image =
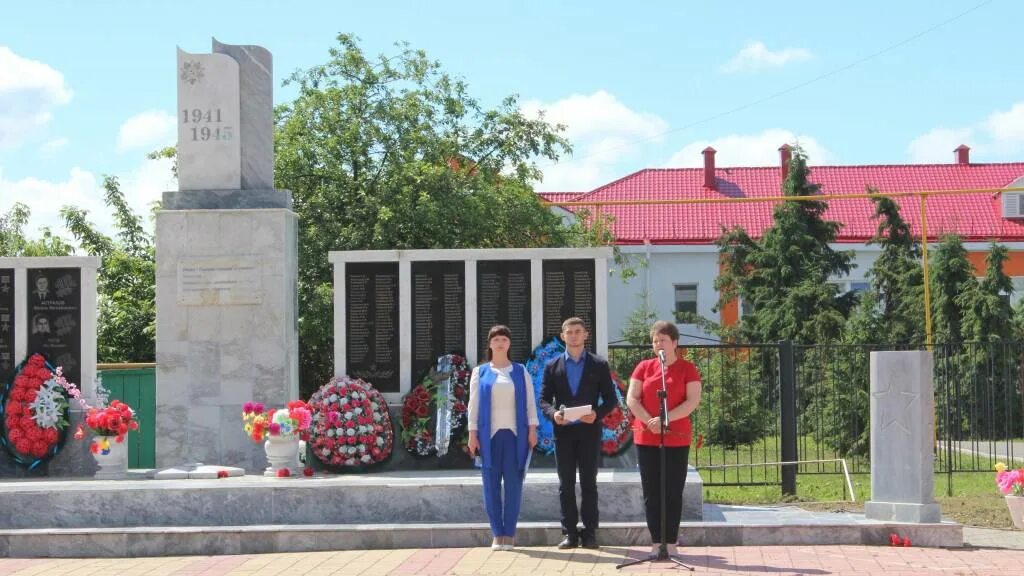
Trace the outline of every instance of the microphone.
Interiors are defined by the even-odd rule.
[[[664,364],[666,363],[666,359],[664,350],[658,350],[657,353],[660,363]]]

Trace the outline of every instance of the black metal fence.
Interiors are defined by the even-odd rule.
[[[780,484],[785,494],[794,492],[796,474],[840,474],[843,466],[832,459],[844,458],[851,473],[869,473],[870,355],[871,351],[921,349],[925,346],[861,345],[827,345],[799,346],[783,343],[750,345],[687,345],[686,357],[697,365],[703,380],[702,403],[693,417],[694,435],[703,437],[703,448],[691,451],[691,462],[700,469],[706,486]],[[956,472],[991,471],[995,461],[1024,464],[1024,345],[1020,342],[981,342],[934,345],[935,437],[935,470],[951,477]],[[626,380],[637,361],[653,356],[649,347],[611,346],[609,356],[613,368]],[[797,460],[818,462],[779,467],[768,463]]]

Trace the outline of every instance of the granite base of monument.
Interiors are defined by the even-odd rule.
[[[156,460],[158,468],[193,462],[239,466],[253,473],[267,466],[262,444],[253,443],[243,431],[240,416],[241,406],[248,401],[262,402],[269,408],[285,406],[287,402],[298,398],[296,277],[297,273],[296,214],[284,209],[189,210],[159,211],[156,224],[157,277],[156,295],[157,307],[156,363],[157,369]]]

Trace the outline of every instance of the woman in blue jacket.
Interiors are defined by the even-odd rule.
[[[493,534],[492,550],[512,550],[522,495],[522,488],[530,451],[537,443],[536,429],[538,422],[531,378],[522,364],[512,362],[509,353],[511,345],[511,332],[506,326],[496,325],[489,330],[488,337],[487,362],[476,367],[471,375],[468,414],[469,439],[468,446],[471,455],[479,455],[482,463],[482,472],[484,503]]]

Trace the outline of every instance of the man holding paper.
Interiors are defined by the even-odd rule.
[[[563,549],[578,547],[597,548],[598,509],[597,476],[602,428],[601,420],[618,404],[608,364],[605,359],[586,351],[585,344],[589,334],[583,320],[574,317],[563,321],[561,334],[566,346],[566,352],[547,364],[544,371],[540,407],[555,425],[554,432],[555,452],[558,475],[562,530],[564,538],[558,546]],[[577,468],[579,472],[582,500],[578,509],[575,494],[575,485]],[[579,530],[577,524],[582,515],[583,530]]]

